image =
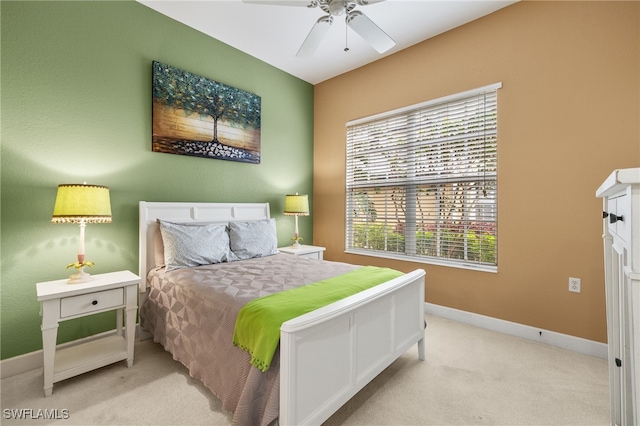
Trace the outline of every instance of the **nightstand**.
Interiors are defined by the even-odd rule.
[[[315,246],[307,245],[301,245],[298,249],[291,246],[287,247],[283,247],[278,249],[281,253],[291,254],[292,255],[314,259],[323,260],[323,252],[327,249],[324,247]]]
[[[53,383],[126,359],[128,368],[133,366],[135,326],[137,310],[137,298],[140,278],[129,271],[120,271],[111,273],[92,275],[92,280],[84,283],[68,284],[67,279],[37,283],[37,297],[41,304],[44,365],[44,396],[51,396]],[[116,309],[116,328],[115,333],[78,344],[65,344],[63,348],[56,348],[56,341],[59,322]],[[126,320],[123,329],[123,312]]]

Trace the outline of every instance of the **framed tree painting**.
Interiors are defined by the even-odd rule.
[[[159,152],[260,164],[260,154],[261,98],[256,95],[153,60],[153,126],[152,151]]]

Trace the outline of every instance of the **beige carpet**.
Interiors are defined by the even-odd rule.
[[[417,359],[417,350],[413,348],[393,364],[327,421],[327,425],[609,425],[607,361],[427,315],[426,359],[423,363]],[[122,362],[55,384],[51,398],[43,398],[41,368],[1,380],[1,425],[229,425],[231,417],[203,385],[189,376],[186,370],[158,345],[148,340],[136,343],[134,366],[130,369]],[[56,420],[11,418],[22,409],[30,409],[35,417],[44,408],[57,411],[58,416],[69,418]]]

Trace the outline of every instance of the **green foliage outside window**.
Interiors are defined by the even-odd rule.
[[[482,263],[496,263],[496,237],[487,231],[470,229],[465,232],[450,229],[441,232],[441,237],[439,246],[434,232],[421,230],[416,232],[416,255],[420,256],[467,260]],[[397,227],[381,224],[373,223],[371,224],[355,224],[353,230],[353,248],[360,248],[385,252],[404,254],[405,250],[405,233],[398,232]]]

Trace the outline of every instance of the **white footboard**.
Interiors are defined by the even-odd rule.
[[[419,269],[412,272],[307,314],[283,323],[281,330],[280,425],[320,425],[368,383],[414,344],[418,344],[420,360],[424,360],[424,270]]]

